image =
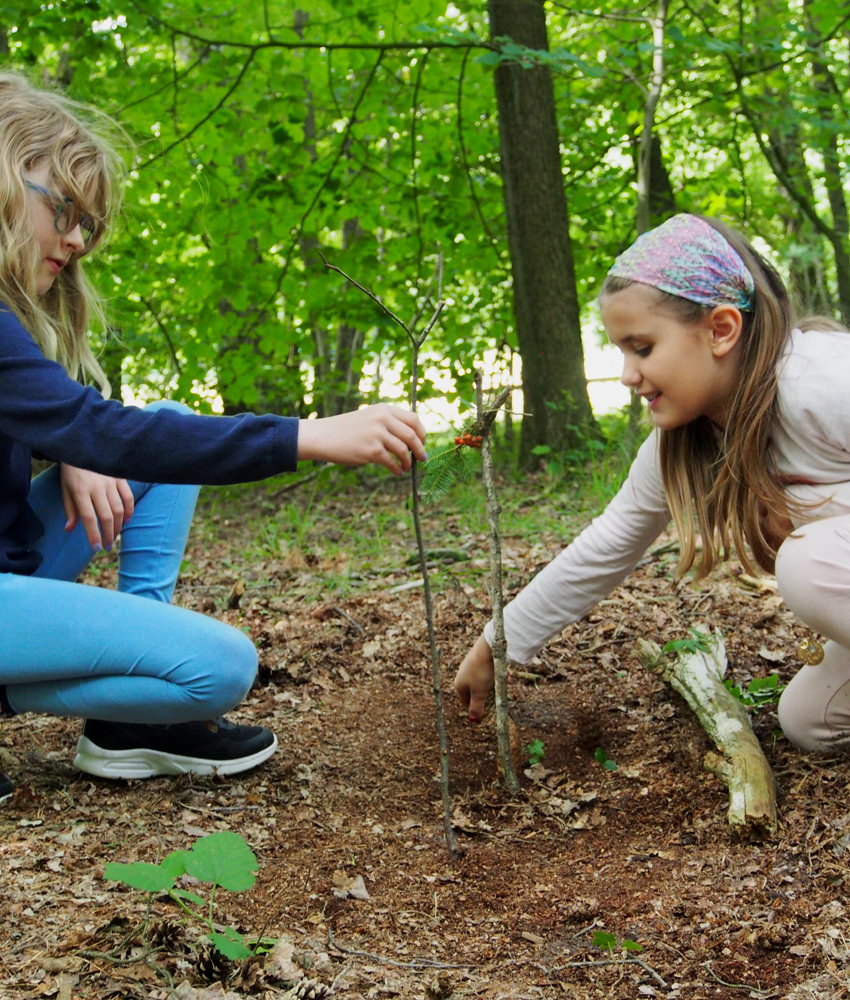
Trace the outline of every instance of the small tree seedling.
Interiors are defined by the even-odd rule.
[[[777,705],[785,686],[780,684],[778,674],[772,674],[766,677],[755,678],[744,688],[734,684],[732,679],[725,679],[723,683],[726,688],[733,696],[754,713],[764,706]]]
[[[616,771],[618,766],[613,759],[609,758],[606,752],[603,748],[599,747],[594,751],[594,757],[602,766],[605,770],[612,771]]]
[[[700,652],[711,653],[711,637],[692,626],[689,630],[691,638],[670,641],[665,644],[661,650],[663,654],[680,653],[695,653]]]
[[[592,943],[595,947],[606,948],[613,957],[618,947],[618,943],[615,934],[602,931],[596,931],[593,936]],[[619,948],[626,953],[631,952],[635,953],[644,950],[636,941],[626,938],[619,943]]]
[[[171,852],[158,863],[139,862],[106,864],[103,877],[151,894],[166,893],[194,920],[206,927],[206,935],[215,948],[230,960],[240,960],[252,957],[254,953],[240,932],[228,925],[223,932],[216,931],[213,919],[214,894],[217,886],[238,893],[254,886],[258,864],[256,857],[242,837],[233,832],[214,832],[196,842],[191,849]],[[201,882],[210,884],[208,897],[176,887],[175,882],[186,873]]]
[[[545,744],[539,739],[535,739],[523,747],[523,752],[526,756],[529,764],[533,766],[543,760],[545,756]]]

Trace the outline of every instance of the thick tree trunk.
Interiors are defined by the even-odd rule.
[[[514,311],[522,372],[525,415],[522,423],[519,464],[532,468],[536,463],[533,448],[544,445],[558,452],[576,442],[576,429],[593,425],[593,418],[587,391],[578,304],[551,72],[544,65],[526,69],[516,63],[501,63],[495,71],[495,88],[499,115],[501,168],[513,283]],[[491,37],[506,37],[534,49],[548,49],[543,0],[489,0]]]

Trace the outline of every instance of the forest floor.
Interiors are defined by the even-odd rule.
[[[0,998],[163,1000],[170,995],[161,968],[173,978],[180,1000],[275,998],[303,971],[347,998],[718,998],[835,1000],[850,996],[850,760],[803,755],[778,734],[775,713],[762,708],[754,724],[780,788],[781,833],[775,841],[740,842],[726,823],[726,789],[702,767],[709,741],[683,701],[635,660],[635,638],[686,638],[689,626],[723,629],[735,683],[778,671],[784,682],[794,673],[797,642],[810,634],[784,607],[771,579],[754,587],[731,562],[706,583],[675,585],[673,544],[663,537],[612,598],[554,640],[511,684],[513,716],[524,743],[543,742],[543,764],[523,768],[521,797],[512,801],[499,786],[492,730],[470,726],[449,687],[454,670],[488,618],[486,539],[480,497],[466,487],[426,514],[428,546],[456,549],[459,560],[434,569],[436,623],[446,692],[454,821],[462,856],[449,860],[441,821],[437,742],[421,587],[400,588],[419,579],[405,482],[328,471],[283,493],[294,477],[251,488],[204,491],[176,601],[247,629],[261,651],[259,682],[232,719],[263,722],[277,732],[281,748],[265,766],[241,776],[110,783],[78,773],[71,766],[79,722],[29,716],[2,721],[0,765],[17,783],[16,795],[0,809]],[[218,892],[214,919],[262,941],[279,940],[268,955],[241,965],[217,959],[167,897],[148,897],[102,878],[106,861],[152,861],[221,829],[241,834],[259,858],[258,882],[245,893]],[[502,490],[506,587],[513,595],[593,516],[602,501],[577,487],[556,487],[542,475]],[[114,587],[115,556],[94,565],[85,583]],[[227,609],[228,597],[240,580],[246,587],[238,607]],[[613,935],[613,950],[592,944],[599,931]],[[607,771],[594,754],[599,748],[618,768]]]

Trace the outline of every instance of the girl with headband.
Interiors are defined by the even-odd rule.
[[[717,221],[680,214],[642,236],[616,260],[603,285],[600,298],[601,317],[609,338],[624,354],[621,381],[644,399],[656,427],[641,447],[624,485],[605,510],[505,608],[508,661],[525,665],[556,632],[585,615],[632,571],[646,550],[672,517],[680,538],[679,574],[695,565],[699,577],[709,573],[732,547],[748,572],[774,572],[784,601],[800,620],[828,638],[786,687],[778,708],[785,736],[805,750],[850,751],[850,392],[850,336],[832,320],[812,320],[795,329],[786,290],[776,271],[737,233]],[[491,622],[458,668],[454,686],[472,721],[480,719],[493,679]],[[703,543],[697,555],[695,520]]]
[[[86,340],[90,317],[99,318],[98,302],[84,274],[85,258],[95,250],[115,216],[121,179],[120,162],[102,132],[109,123],[55,93],[33,87],[21,76],[0,73],[0,610],[0,715],[36,712],[86,719],[74,762],[79,769],[107,778],[137,778],[190,771],[235,773],[261,763],[272,754],[278,741],[266,727],[234,725],[220,717],[246,695],[256,674],[257,652],[242,632],[219,621],[170,605],[200,483],[222,484],[256,480],[294,469],[299,458],[355,465],[376,461],[396,473],[410,466],[410,454],[423,459],[424,429],[415,415],[396,407],[378,406],[318,421],[271,416],[204,417],[171,403],[139,409],[109,399],[107,381]],[[121,533],[118,592],[74,583],[98,549],[110,547]],[[58,463],[30,483],[33,452]],[[12,781],[0,774],[0,800],[13,792]]]

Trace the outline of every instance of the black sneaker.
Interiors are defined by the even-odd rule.
[[[209,722],[191,722],[168,725],[152,725],[86,720],[78,742],[74,766],[87,773],[104,778],[146,778],[158,775],[187,773],[209,774],[215,771],[224,775],[238,773],[254,767],[268,759],[278,746],[276,736],[266,727],[234,725],[221,718]]]
[[[4,773],[0,772],[0,803],[5,802],[13,793],[15,787],[13,783]]]

